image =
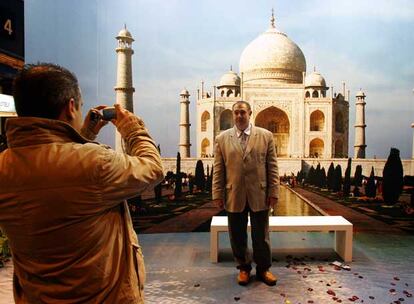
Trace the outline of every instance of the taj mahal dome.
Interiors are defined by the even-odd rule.
[[[348,156],[349,120],[349,95],[345,96],[345,86],[342,93],[334,94],[326,84],[324,77],[314,69],[311,73],[307,73],[306,59],[300,47],[285,34],[276,28],[273,13],[269,28],[246,46],[241,55],[238,74],[231,69],[222,76],[218,86],[213,88],[213,92],[205,92],[203,82],[197,96],[196,150],[198,157],[212,156],[214,152],[214,139],[221,132],[233,126],[231,107],[237,100],[244,100],[250,103],[252,109],[251,124],[267,129],[273,133],[278,157],[296,158],[301,157],[327,158]]]

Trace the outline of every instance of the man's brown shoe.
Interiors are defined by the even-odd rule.
[[[277,279],[278,278],[269,271],[265,271],[260,273],[259,274],[258,272],[257,277],[266,284],[270,286],[272,286],[276,285]]]
[[[245,286],[249,283],[250,277],[250,272],[244,270],[240,270],[240,271],[238,275],[237,280],[239,285]]]

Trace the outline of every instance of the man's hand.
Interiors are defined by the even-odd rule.
[[[98,112],[108,106],[102,105],[99,106],[91,109],[90,109],[85,118],[83,125],[81,129],[81,134],[87,138],[91,140],[94,140],[99,132],[108,122],[103,120],[101,114]],[[96,119],[92,119],[92,116],[96,117],[94,118]]]
[[[116,119],[112,119],[111,121],[116,127],[124,120],[128,119],[128,117],[133,116],[135,115],[124,108],[119,104],[115,104],[114,106],[116,113]]]
[[[98,134],[102,127],[106,125],[109,122],[102,120],[101,115],[99,111],[107,107],[108,106],[102,105],[101,105],[94,108],[90,109],[84,120],[83,128],[86,128],[91,131],[96,135]],[[91,119],[91,115],[92,111],[98,119],[94,119],[96,120]]]
[[[220,209],[223,209],[224,207],[224,203],[223,199],[215,199],[217,200],[213,200],[213,204]]]
[[[268,197],[268,203],[267,201],[269,208],[270,208],[274,209],[277,204],[278,200],[277,198],[272,197]]]
[[[133,113],[125,109],[119,104],[115,104],[116,118],[111,120],[111,122],[115,125],[117,129],[120,133],[122,137],[123,138],[124,138],[129,134],[132,129],[136,129],[145,128],[145,125],[141,118],[140,118]]]

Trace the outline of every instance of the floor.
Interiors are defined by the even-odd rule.
[[[354,261],[350,263],[351,271],[336,268],[329,263],[340,260],[330,247],[333,243],[333,235],[328,233],[271,233],[272,247],[279,249],[273,253],[274,260],[272,271],[280,277],[275,287],[269,287],[262,283],[254,280],[246,287],[238,286],[235,281],[237,272],[230,253],[227,233],[220,235],[221,248],[226,248],[220,256],[221,261],[216,264],[209,263],[209,233],[183,233],[181,234],[164,234],[142,235],[140,239],[145,254],[148,276],[146,287],[146,303],[312,303],[374,303],[378,304],[397,303],[414,303],[412,295],[414,291],[414,236],[401,236],[393,238],[376,234],[358,233],[354,239]],[[287,248],[298,248],[293,250]]]
[[[357,233],[354,238],[354,261],[350,263],[351,271],[338,270],[329,263],[340,260],[330,248],[333,243],[333,235],[329,233],[271,233],[272,246],[275,250],[272,271],[279,276],[278,284],[272,288],[254,280],[246,287],[238,286],[235,281],[237,271],[234,266],[229,248],[228,236],[224,233],[220,235],[221,252],[219,264],[212,264],[209,260],[209,233],[195,233],[147,234],[139,236],[143,247],[147,270],[146,303],[281,303],[285,304],[294,303],[374,303],[378,304],[399,303],[414,303],[414,298],[409,296],[414,293],[414,236],[409,235],[405,236],[391,237],[377,234]],[[0,270],[0,303],[13,303],[11,289],[11,264]],[[352,297],[359,299],[351,302]]]

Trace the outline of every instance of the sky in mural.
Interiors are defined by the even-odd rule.
[[[355,94],[361,87],[366,95],[366,119],[367,157],[386,158],[392,146],[400,149],[402,158],[411,158],[413,131],[410,126],[414,121],[414,1],[397,1],[375,0],[354,1],[304,0],[255,1],[239,0],[220,1],[216,0],[140,0],[96,1],[72,0],[44,0],[39,1],[25,1],[25,34],[26,62],[53,62],[64,66],[75,72],[79,79],[85,103],[84,113],[91,107],[102,104],[112,105],[115,101],[116,66],[115,37],[125,23],[134,37],[133,74],[135,112],[143,118],[155,140],[160,143],[163,157],[174,156],[178,150],[179,132],[179,93],[185,87],[190,93],[190,108],[192,155],[195,156],[196,94],[202,80],[208,90],[219,83],[220,78],[231,66],[237,73],[241,53],[249,43],[268,28],[272,8],[274,8],[277,28],[288,35],[302,50],[306,58],[308,73],[315,67],[325,78],[329,87],[334,86],[334,92],[342,92],[341,84],[344,80],[351,94],[350,105],[350,129],[349,154],[353,155],[355,111]],[[99,141],[114,146],[114,126],[108,125],[100,132]]]

